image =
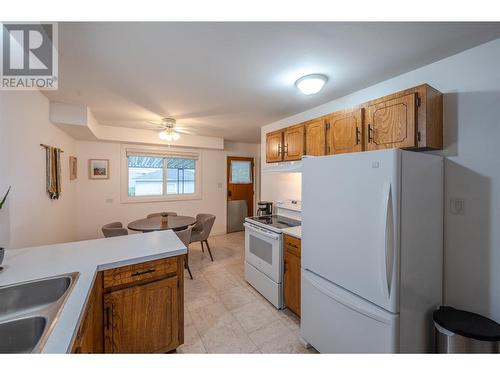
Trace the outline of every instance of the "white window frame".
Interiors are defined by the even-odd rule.
[[[202,185],[201,181],[202,175],[201,171],[202,165],[202,152],[188,152],[172,148],[162,148],[150,146],[144,146],[122,145],[121,150],[121,203],[143,203],[152,202],[175,201],[197,200],[202,199]],[[128,153],[150,155],[154,155],[165,158],[171,157],[188,158],[195,158],[195,194],[169,194],[145,196],[128,196],[128,189],[129,175],[128,166]],[[163,191],[166,192],[166,178],[163,179]]]

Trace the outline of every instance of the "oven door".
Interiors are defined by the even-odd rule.
[[[281,234],[266,230],[255,225],[245,222],[245,260],[266,275],[276,283],[281,283],[282,279],[282,251]]]

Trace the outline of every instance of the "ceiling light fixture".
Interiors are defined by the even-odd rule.
[[[300,78],[295,82],[296,87],[305,95],[312,95],[317,93],[321,90],[328,80],[328,76],[321,74],[310,74],[312,75],[307,75]]]
[[[159,133],[159,137],[161,140],[168,141],[176,141],[180,138],[180,134],[170,128],[165,129],[167,130],[162,131]]]

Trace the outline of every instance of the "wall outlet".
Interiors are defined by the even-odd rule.
[[[112,198],[106,198],[105,201],[105,203],[109,203],[107,204],[112,203],[114,202],[114,199]]]
[[[451,198],[450,201],[450,213],[454,215],[465,215],[465,200],[462,198]]]

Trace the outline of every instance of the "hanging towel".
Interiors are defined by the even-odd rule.
[[[50,146],[46,148],[46,173],[47,191],[50,199],[59,199],[61,192],[61,165],[60,161],[61,149]]]

